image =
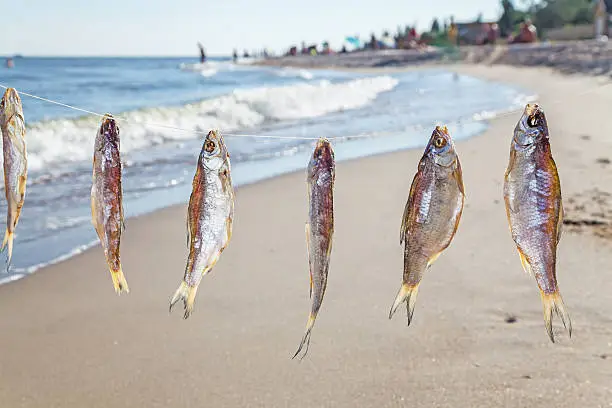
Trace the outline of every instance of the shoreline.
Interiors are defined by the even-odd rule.
[[[368,156],[384,154],[391,152],[422,147],[420,123],[414,128],[405,128],[401,130],[378,131],[363,129],[365,133],[372,131],[372,135],[362,139],[360,134],[341,136],[336,147],[337,161],[352,160]],[[69,247],[60,242],[52,251],[48,250],[36,258],[24,259],[33,263],[23,264],[12,268],[11,274],[0,278],[0,284],[11,282],[29,275],[51,265],[55,265],[100,245],[87,218],[73,229],[59,235],[72,234],[67,242],[75,246]],[[310,153],[309,147],[298,146],[298,150],[287,155],[271,156],[264,161],[248,160],[234,163],[233,169],[235,186],[239,188],[245,185],[255,183],[284,174],[303,170],[308,162]],[[532,99],[524,89],[510,88],[520,94],[517,98],[497,98],[508,103],[505,107],[503,103],[484,103],[474,107],[475,112],[469,109],[462,112],[461,116],[453,118],[451,114],[445,124],[456,129],[455,140],[476,136],[482,133],[488,125],[490,118],[516,109],[515,101],[524,97],[528,100]],[[187,202],[191,190],[190,185],[191,176],[183,172],[185,181],[162,190],[152,190],[148,193],[155,204],[147,203],[146,197],[126,199],[128,224],[135,219],[167,207],[179,206]],[[440,70],[425,67],[425,72],[434,72],[440,76]],[[127,160],[137,162],[142,153],[131,157]],[[36,245],[29,245],[21,254],[26,254]],[[368,71],[388,77],[389,72]],[[488,110],[479,111],[481,107],[486,105]],[[448,71],[444,70],[444,76],[450,78]],[[396,69],[397,73],[411,71]],[[130,178],[126,181],[134,183],[134,179]],[[199,148],[197,142],[191,147]],[[188,166],[187,172],[194,170]],[[444,118],[450,112],[444,112]],[[86,238],[79,240],[72,237]],[[41,240],[34,242],[39,245]],[[356,131],[355,126],[350,131]]]
[[[596,225],[565,229],[559,248],[558,275],[562,293],[576,330],[571,340],[561,333],[559,319],[554,320],[559,342],[551,345],[544,328],[540,301],[534,279],[523,273],[506,222],[501,189],[512,131],[519,115],[506,114],[492,120],[484,133],[456,143],[464,174],[466,206],[455,240],[426,275],[420,292],[413,323],[408,328],[401,313],[389,322],[386,315],[401,281],[402,250],[397,241],[401,214],[422,150],[413,149],[339,162],[336,173],[336,227],[329,285],[307,357],[301,364],[290,359],[301,337],[309,308],[307,267],[303,226],[307,211],[304,175],[300,170],[239,188],[236,200],[236,216],[233,239],[217,265],[200,287],[193,317],[184,322],[177,310],[168,317],[167,301],[180,282],[186,254],[184,225],[185,205],[170,207],[131,220],[121,254],[132,293],[126,296],[115,296],[101,251],[93,249],[9,285],[0,285],[0,319],[5,336],[1,336],[0,397],[8,406],[32,407],[229,406],[402,406],[479,407],[502,406],[541,407],[606,406],[612,399],[609,388],[612,324],[607,313],[612,285],[605,272],[612,259],[609,236],[595,236]],[[604,122],[610,97],[598,78],[562,75],[547,69],[457,65],[452,69],[459,73],[521,86],[538,94],[551,128],[551,145],[559,171],[568,220],[592,219],[594,212],[589,206],[595,195],[608,206],[612,173],[601,158],[612,158],[611,123]],[[612,219],[606,206],[605,220]]]
[[[313,56],[305,55],[273,57],[256,63],[256,65],[300,68],[305,69],[400,69],[413,68],[418,69],[423,66],[452,67],[458,64],[470,64],[486,66],[540,67],[546,67],[565,74],[604,75],[612,76],[612,67],[609,62],[612,58],[612,41],[583,40],[575,41],[541,42],[530,44],[506,44],[475,46],[462,46],[455,48],[443,48],[429,47],[423,50],[363,50],[344,54],[320,55]]]

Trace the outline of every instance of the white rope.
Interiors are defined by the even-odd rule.
[[[228,133],[222,132],[224,136],[235,137],[270,139],[297,140],[318,140],[320,137],[291,136],[273,135],[259,135],[244,133]],[[77,111],[89,114],[103,118],[106,115],[81,108],[21,91],[18,90],[19,94]],[[124,117],[116,116],[112,117],[127,122],[132,122],[150,126],[189,133],[205,135],[209,132],[192,129],[189,129],[149,122],[133,121]],[[376,132],[376,134],[366,133],[357,135],[329,137],[327,139],[331,141],[343,139],[345,140],[401,133],[397,129],[395,131]],[[518,107],[500,114],[496,114],[490,119],[496,119],[511,115],[523,110],[523,107]],[[579,93],[580,96],[601,88],[598,87]],[[9,87],[0,83],[0,88],[8,89]],[[480,121],[487,120],[487,118],[480,118],[473,121]],[[612,82],[609,81],[602,86],[610,85]],[[555,103],[560,103],[564,101],[559,101]]]

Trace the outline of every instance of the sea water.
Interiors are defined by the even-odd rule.
[[[126,217],[131,217],[188,201],[203,134],[214,128],[230,134],[338,138],[334,143],[337,161],[409,148],[423,148],[435,124],[445,124],[456,141],[483,133],[487,125],[482,119],[523,105],[531,97],[527,91],[438,69],[396,73],[365,73],[262,67],[219,59],[200,65],[186,58],[24,58],[16,60],[14,69],[0,69],[0,83],[22,91],[102,114],[111,113],[119,118],[122,157],[124,162],[123,182]],[[101,118],[22,96],[27,132],[29,175],[25,203],[17,229],[11,271],[3,281],[14,280],[50,263],[72,256],[98,242],[90,220],[90,203],[92,148]],[[226,143],[231,155],[234,184],[239,186],[306,167],[314,140],[261,138],[226,136]],[[0,202],[0,217],[6,213],[6,204],[4,198]],[[415,171],[417,163],[407,164],[407,172]]]

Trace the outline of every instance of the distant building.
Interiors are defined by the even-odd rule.
[[[612,15],[612,0],[595,0],[594,16],[594,31],[595,37],[599,37],[604,35],[608,36],[610,31],[610,23]]]
[[[456,23],[457,35],[459,44],[472,45],[482,45],[488,43],[495,42],[495,40],[498,35],[498,31],[497,22],[482,22],[474,21],[476,22],[462,23]]]

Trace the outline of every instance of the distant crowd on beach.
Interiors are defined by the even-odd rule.
[[[360,39],[358,35],[346,37],[341,47],[337,50],[332,50],[327,41],[317,44],[307,44],[303,41],[300,47],[293,45],[286,51],[285,56],[308,55],[324,55],[372,50],[399,49],[419,49],[434,45],[447,45],[451,46],[466,45],[478,45],[495,44],[500,37],[500,30],[497,22],[488,22],[456,23],[452,19],[442,27],[435,21],[430,31],[420,33],[413,27],[398,28],[395,35],[391,36],[390,31],[384,31],[379,38],[373,32],[366,41]],[[526,18],[521,24],[517,33],[509,35],[506,40],[507,43],[531,43],[537,41],[537,29],[530,19]]]

